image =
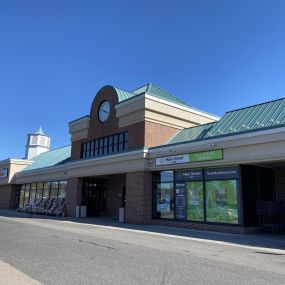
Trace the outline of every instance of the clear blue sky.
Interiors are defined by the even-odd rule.
[[[285,96],[285,1],[271,0],[214,0],[160,0],[141,0],[46,1],[26,1],[0,0],[0,93],[1,99],[0,159],[11,157],[20,158],[24,156],[27,133],[36,131],[40,125],[52,138],[52,148],[69,145],[68,122],[79,117],[89,114],[91,103],[98,90],[107,83],[128,90],[132,90],[150,81],[193,106],[218,115],[222,115],[229,110],[278,98]]]

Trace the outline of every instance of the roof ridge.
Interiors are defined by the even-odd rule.
[[[70,147],[72,146],[70,145],[65,145],[67,146],[63,146],[53,149],[50,150],[39,154],[39,155],[52,152],[63,148]]]
[[[152,83],[150,83],[145,84],[133,90],[133,91],[131,91],[132,94],[134,92],[142,88],[147,86]],[[139,94],[136,94],[136,95],[139,95]],[[141,94],[141,93],[140,93]]]
[[[285,99],[285,97],[280,98],[276,99],[275,99],[260,103],[251,105],[246,107],[243,107],[231,110],[226,112],[225,114],[233,112],[242,110],[254,107],[263,105],[268,104],[274,102],[280,101]]]

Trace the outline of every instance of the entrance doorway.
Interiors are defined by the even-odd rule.
[[[91,179],[87,178],[89,179],[84,179],[83,183],[82,196],[82,203],[80,204],[87,206],[87,216],[90,217],[98,216],[103,212],[107,210],[107,184],[108,180],[104,179]]]

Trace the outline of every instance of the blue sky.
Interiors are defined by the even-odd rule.
[[[107,83],[127,90],[132,90],[150,81],[193,106],[218,115],[222,115],[229,110],[279,98],[285,97],[285,1],[271,0],[238,0],[195,0],[146,0],[142,1],[136,0],[50,1],[24,1],[0,0],[0,95],[1,99],[0,112],[1,125],[0,134],[0,159],[11,157],[20,158],[24,156],[27,133],[36,131],[41,124],[46,133],[52,137],[52,147],[56,148],[70,143],[68,131],[68,122],[79,117],[89,114],[91,103],[98,90]]]

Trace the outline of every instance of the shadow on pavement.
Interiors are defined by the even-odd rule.
[[[141,231],[153,233],[172,235],[173,236],[186,237],[204,240],[211,240],[230,243],[232,244],[248,246],[261,247],[275,249],[285,250],[285,235],[281,235],[273,236],[269,234],[249,234],[247,235],[205,231],[199,230],[178,228],[172,227],[153,225],[141,225],[120,223],[115,219],[103,217],[93,218],[83,218],[63,217],[59,217],[42,215],[38,215],[20,212],[13,210],[0,209],[0,217],[17,218],[29,218],[37,220],[47,220],[66,221],[73,222],[79,225],[82,224],[95,225]]]

